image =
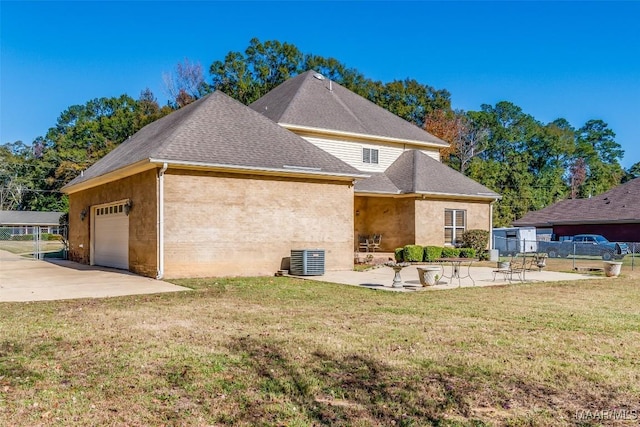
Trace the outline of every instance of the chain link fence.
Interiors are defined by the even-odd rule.
[[[27,227],[0,227],[0,250],[4,250],[22,256],[37,259],[46,259],[50,258],[59,259],[67,259],[68,255],[68,242],[67,238],[68,226],[56,226],[54,232],[50,233],[48,227],[32,226]]]
[[[557,267],[568,270],[583,271],[598,271],[603,269],[603,262],[621,262],[623,266],[628,267],[632,270],[640,266],[640,242],[594,242],[552,241],[541,239],[531,240],[520,238],[507,238],[493,235],[492,248],[497,249],[501,262],[515,255],[525,253],[545,257],[548,261],[553,262]]]

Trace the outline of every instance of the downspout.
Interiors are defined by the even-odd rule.
[[[158,240],[158,254],[157,267],[158,265],[156,279],[161,280],[164,275],[164,174],[169,165],[165,162],[158,173],[158,222],[157,226]]]
[[[494,200],[494,201],[490,203],[490,214],[489,233],[489,250],[492,250],[494,245],[493,244],[493,231],[492,233],[493,225],[493,207],[496,200]]]

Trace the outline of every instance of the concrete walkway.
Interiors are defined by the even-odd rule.
[[[96,266],[89,266],[69,261],[59,260],[43,261],[24,258],[6,251],[0,251],[0,302],[16,302],[71,299],[84,298],[99,298],[119,296],[184,291],[189,289],[158,280],[140,276],[126,271]]]
[[[455,279],[445,278],[436,285],[427,287],[421,287],[416,265],[403,268],[401,275],[404,284],[403,288],[393,288],[394,271],[388,267],[380,267],[362,272],[352,271],[328,271],[322,276],[304,276],[305,279],[357,286],[380,290],[407,292],[452,289],[460,287],[479,287],[523,283],[514,275],[512,282],[505,280],[504,275],[497,274],[494,282],[493,267],[471,267],[469,273],[473,281],[469,278]],[[532,270],[524,274],[525,283],[536,282],[567,281],[590,279],[595,277],[583,274]],[[450,276],[452,267],[445,264],[445,275]],[[467,275],[467,268],[463,267],[461,271],[462,276]]]

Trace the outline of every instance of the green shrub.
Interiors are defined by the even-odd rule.
[[[61,240],[61,236],[58,234],[45,233],[41,233],[40,236],[40,240],[43,241],[48,241]],[[13,235],[10,240],[17,241],[27,241],[34,240],[34,235],[32,234],[24,234],[20,235]]]
[[[11,236],[11,240],[16,241],[27,241],[34,240],[34,235],[32,234],[22,234],[20,235],[15,235]]]
[[[434,246],[426,246],[424,249],[424,260],[428,262],[429,262],[442,257],[442,252],[443,248],[442,247]]]
[[[472,248],[460,248],[459,250],[461,259],[462,258],[476,258],[476,250]]]
[[[41,236],[41,240],[46,241],[53,241],[62,240],[62,236],[58,234],[46,233],[42,233]]]
[[[458,258],[460,255],[460,250],[456,248],[450,247],[444,247],[442,250],[442,257],[445,258]]]
[[[466,248],[470,248],[474,249],[477,254],[483,253],[487,248],[489,241],[489,230],[474,229],[465,231],[462,236],[462,246]]]
[[[406,245],[404,248],[404,261],[409,262],[420,262],[423,260],[423,256],[424,250],[422,246],[418,245]]]
[[[394,250],[395,258],[396,262],[403,262],[404,260],[404,248],[400,247],[402,248],[397,248]]]
[[[481,261],[488,261],[490,258],[490,253],[488,250],[484,250],[478,254],[478,259]]]

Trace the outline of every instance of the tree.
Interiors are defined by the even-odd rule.
[[[300,51],[293,45],[276,41],[260,42],[258,38],[253,38],[244,54],[239,52],[229,52],[222,61],[214,61],[210,67],[213,89],[222,91],[232,97],[245,104],[250,104],[286,80],[301,72],[300,67],[303,57]]]
[[[580,187],[582,186],[586,179],[587,174],[586,167],[586,163],[583,157],[578,157],[570,167],[570,187],[571,189],[570,198],[575,200],[578,196]]]
[[[586,169],[586,179],[579,189],[579,197],[588,197],[605,192],[619,184],[625,174],[619,162],[624,153],[621,147],[615,140],[615,134],[603,120],[590,120],[576,132],[576,156],[584,158]]]
[[[28,146],[19,141],[15,141],[17,142],[0,145],[0,210],[19,210],[23,208],[23,202],[32,184],[31,160],[33,156]]]
[[[454,112],[450,110],[435,110],[426,115],[425,124],[425,129],[434,135],[442,139],[451,145],[447,148],[441,150],[441,157],[443,161],[465,174],[471,160],[485,150],[489,135],[489,130],[473,120],[473,115],[460,110]]]
[[[164,73],[163,78],[165,89],[170,98],[178,109],[200,98],[208,92],[208,88],[205,82],[201,64],[197,62],[193,63],[186,57],[183,63],[178,63],[175,69],[175,73]]]
[[[24,188],[20,195],[20,202],[11,206],[20,209],[65,211],[69,203],[60,191],[62,187],[117,146],[144,126],[172,111],[169,107],[159,107],[151,91],[147,89],[141,93],[139,102],[126,95],[118,97],[94,99],[83,105],[73,105],[61,113],[55,126],[50,128],[45,137],[37,137],[30,147],[13,147],[0,150],[0,159],[5,160],[13,155],[11,162],[3,161],[2,164],[17,168],[20,164],[24,169],[19,176],[24,177],[20,183]],[[17,189],[15,180],[12,187]]]
[[[244,104],[250,104],[277,86],[294,76],[312,69],[317,71],[339,84],[379,105],[397,115],[419,126],[423,126],[426,114],[437,109],[450,109],[450,94],[445,90],[437,90],[430,86],[422,84],[413,79],[397,80],[386,84],[366,78],[356,70],[347,67],[334,58],[326,58],[311,54],[304,54],[294,45],[277,41],[267,41],[263,43],[255,37],[244,52],[229,52],[222,61],[216,60],[210,65],[211,88],[222,91]]]
[[[640,162],[638,162],[633,165],[627,170],[622,182],[627,182],[633,179],[640,178]]]

